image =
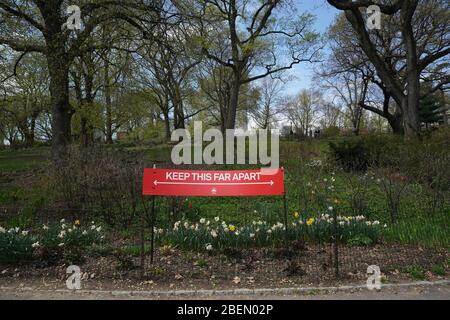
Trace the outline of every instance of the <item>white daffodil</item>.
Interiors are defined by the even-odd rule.
[[[214,218],[215,222],[219,222],[220,221],[220,217],[216,217]]]
[[[36,242],[32,244],[32,248],[36,248],[40,246],[39,242]]]
[[[201,224],[205,224],[206,223],[206,219],[205,218],[201,218],[200,221]]]
[[[0,225],[0,233],[4,233],[7,231],[2,227]]]
[[[213,246],[211,244],[207,244],[206,246],[206,250],[208,251],[212,251],[213,250]]]
[[[29,232],[30,231],[22,231],[22,235],[25,236],[27,236]]]
[[[217,238],[218,235],[216,231],[214,230],[212,230],[211,233],[210,233],[213,238]]]

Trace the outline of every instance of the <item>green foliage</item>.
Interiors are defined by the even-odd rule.
[[[22,230],[19,228],[13,228],[6,230],[0,226],[0,263],[17,263],[28,262],[32,260],[34,250],[33,247],[33,243],[35,243],[35,238],[27,231]]]
[[[177,222],[170,228],[156,230],[157,240],[160,244],[175,246],[191,250],[203,250],[207,251],[229,249],[236,249],[256,247],[263,247],[283,244],[285,240],[292,241],[303,240],[322,243],[330,242],[334,237],[333,218],[326,214],[315,218],[293,218],[287,227],[287,233],[283,223],[270,224],[266,221],[254,221],[248,225],[238,226],[223,221],[217,216],[213,221],[202,219],[196,224],[186,220]],[[338,216],[338,238],[340,242],[357,244],[355,239],[359,239],[365,245],[376,244],[379,240],[382,228],[378,221],[371,222],[362,217],[344,217]]]
[[[398,162],[398,154],[399,140],[395,137],[379,135],[369,135],[367,136],[350,138],[337,142],[329,142],[331,160],[333,160],[346,171],[363,171],[374,165],[379,166],[396,165]]]
[[[415,280],[425,280],[426,278],[426,270],[422,267],[418,265],[412,265],[407,267],[402,270],[403,272],[409,274],[410,277]]]
[[[431,272],[436,275],[441,276],[446,276],[447,274],[446,269],[444,265],[435,265],[431,268]]]
[[[54,263],[63,259],[68,263],[78,263],[82,261],[82,256],[86,253],[86,249],[96,244],[101,243],[104,237],[100,226],[93,224],[84,227],[80,226],[79,220],[69,224],[62,219],[60,223],[30,230],[24,230],[17,227],[6,230],[0,226],[0,263],[8,263],[31,262],[36,260],[46,263]]]
[[[335,126],[330,126],[332,127],[328,127],[324,129],[323,129],[321,134],[322,138],[331,138],[338,137],[341,133],[341,132],[340,128]]]
[[[357,235],[351,238],[347,241],[347,245],[351,247],[370,246],[373,244],[373,240],[371,238],[364,235]]]
[[[434,124],[438,123],[443,120],[442,106],[441,106],[437,97],[431,95],[426,97],[421,100],[420,111],[419,110],[420,121],[426,125],[430,124]]]
[[[337,143],[331,142],[329,146],[334,160],[346,170],[366,170],[371,160],[369,153],[362,140],[345,140]]]

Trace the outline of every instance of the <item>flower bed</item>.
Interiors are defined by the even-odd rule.
[[[5,263],[9,263],[30,262],[38,259],[49,262],[66,257],[70,260],[79,260],[81,256],[86,248],[102,241],[104,237],[101,226],[96,226],[94,222],[89,225],[83,227],[78,219],[72,223],[67,223],[64,219],[58,224],[44,225],[40,228],[29,230],[22,230],[19,228],[11,228],[7,230],[0,226],[0,262]]]
[[[291,241],[300,240],[318,242],[330,242],[333,238],[334,219],[328,214],[323,214],[318,217],[301,219],[298,213],[294,213],[295,220],[287,225],[287,232],[284,223],[279,222],[272,225],[265,221],[253,221],[250,225],[240,226],[229,224],[217,217],[211,221],[203,218],[193,224],[186,220],[176,222],[170,229],[156,229],[157,240],[161,243],[187,249],[212,251],[216,249],[233,248],[245,248],[271,246],[277,245],[286,240]],[[351,245],[371,245],[377,243],[380,239],[382,227],[378,221],[368,221],[364,216],[337,216],[337,232],[339,241]]]

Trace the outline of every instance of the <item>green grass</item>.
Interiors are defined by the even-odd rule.
[[[280,165],[286,169],[286,187],[289,216],[296,211],[304,217],[315,217],[324,211],[324,202],[311,194],[313,187],[319,185],[324,178],[330,179],[331,173],[335,172],[334,190],[332,197],[340,200],[339,210],[341,215],[363,215],[371,221],[377,220],[389,226],[383,230],[383,241],[390,243],[398,243],[413,244],[431,247],[449,247],[450,231],[450,204],[447,197],[447,202],[435,212],[431,213],[428,203],[431,196],[419,185],[410,185],[402,196],[399,221],[396,225],[391,223],[385,195],[375,181],[368,179],[362,179],[360,174],[342,172],[325,164],[329,140],[301,141],[281,141],[280,150]],[[264,220],[270,223],[282,222],[284,213],[282,197],[251,197],[247,198],[231,197],[220,198],[210,197],[191,197],[177,200],[192,204],[192,210],[185,205],[173,207],[169,198],[157,198],[158,214],[158,227],[166,227],[181,219],[197,221],[201,218],[212,219],[217,216],[229,223],[245,226],[255,220]],[[28,208],[42,207],[52,201],[49,192],[40,185],[20,187],[14,185],[13,181],[4,181],[0,180],[0,205],[13,205]],[[35,148],[21,151],[5,150],[0,152],[0,171],[24,173],[46,166],[49,152],[48,148]],[[123,151],[144,153],[147,163],[169,163],[172,146],[162,145],[151,147],[137,147],[130,144],[108,146]],[[224,165],[212,167],[199,166],[201,168],[230,170],[255,168],[258,166],[238,165],[229,166]],[[322,160],[324,167],[311,167],[307,165],[317,159]],[[366,243],[365,239],[354,239],[353,244],[358,245]],[[129,230],[123,233],[132,235],[135,231]],[[15,218],[28,220],[28,215],[24,214],[22,218]],[[26,223],[21,220],[16,223]]]
[[[0,151],[0,172],[23,172],[27,171],[41,167],[45,164],[48,157],[48,148],[41,147],[39,148],[28,149],[22,150],[6,150]]]

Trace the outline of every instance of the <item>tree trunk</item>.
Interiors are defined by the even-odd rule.
[[[173,88],[172,102],[174,107],[174,125],[175,129],[184,129],[185,127],[185,119],[183,103],[182,97],[181,95],[181,91],[178,85],[175,85]]]
[[[112,109],[111,88],[109,76],[109,63],[108,58],[105,59],[104,84],[105,99],[106,111],[105,109],[106,117],[105,125],[106,129],[106,143],[108,144],[112,144],[113,142],[112,138],[113,134],[112,131]]]
[[[73,111],[70,105],[69,94],[69,67],[71,63],[71,58],[66,51],[66,44],[67,36],[62,32],[61,27],[64,22],[64,18],[61,11],[62,1],[54,0],[48,0],[46,1],[35,1],[40,11],[44,21],[45,27],[46,57],[49,71],[50,81],[50,101],[52,117],[52,157],[55,165],[61,164],[65,159],[67,148],[71,141],[71,120]]]
[[[226,114],[225,125],[225,129],[235,129],[236,125],[236,115],[239,102],[239,97],[241,82],[238,72],[235,72],[234,78],[230,89],[230,97],[228,109]]]
[[[170,122],[169,113],[167,112],[163,112],[164,119],[165,131],[166,140],[170,142],[171,136]]]
[[[406,53],[407,91],[407,95],[402,102],[402,109],[404,117],[404,123],[405,135],[410,138],[417,138],[420,134],[420,122],[419,115],[420,93],[420,76],[418,66],[417,48],[412,27],[412,19],[417,6],[417,0],[408,0],[404,2],[404,7],[402,10],[402,32],[405,43]]]
[[[68,68],[65,61],[61,61],[61,57],[57,54],[51,53],[51,49],[47,57],[49,66],[50,80],[51,107],[52,115],[52,151],[53,161],[57,163],[61,162],[66,154],[67,148],[71,141],[71,120],[73,112],[69,102]]]
[[[403,118],[400,113],[396,115],[387,117],[388,122],[391,127],[394,134],[399,135],[404,135]]]

